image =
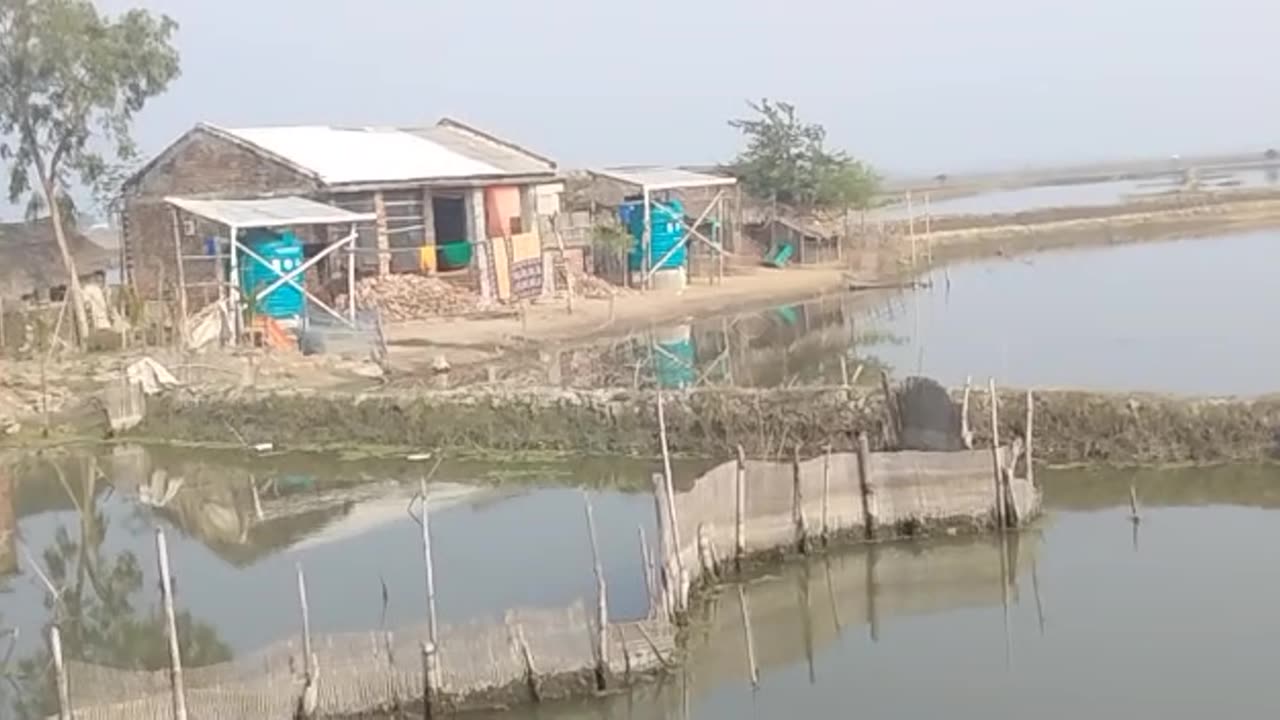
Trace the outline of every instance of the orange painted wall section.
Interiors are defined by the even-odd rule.
[[[493,186],[485,189],[486,214],[487,230],[489,237],[504,237],[519,232],[519,219],[521,215],[521,205],[519,188],[514,186]]]

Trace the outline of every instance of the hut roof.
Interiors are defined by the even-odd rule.
[[[0,223],[0,298],[19,298],[36,290],[66,284],[66,275],[49,219],[42,219],[34,222]],[[114,257],[111,252],[95,244],[78,231],[72,231],[69,239],[70,249],[80,273],[86,275],[105,270],[113,264]]]

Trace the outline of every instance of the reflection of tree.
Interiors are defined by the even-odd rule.
[[[56,622],[61,630],[64,654],[67,659],[132,670],[157,670],[167,667],[168,659],[164,618],[157,604],[146,599],[151,590],[138,596],[144,587],[144,573],[138,557],[130,551],[104,555],[103,547],[110,525],[100,507],[99,488],[100,471],[92,458],[84,466],[78,494],[67,481],[66,473],[55,461],[50,464],[76,508],[80,528],[76,538],[64,524],[56,530],[53,543],[41,553],[46,575],[58,594],[47,593],[44,606],[50,611],[50,622],[40,631],[47,638],[49,627]],[[56,712],[56,698],[50,676],[50,655],[47,648],[21,661],[19,674],[24,684],[14,708],[19,718],[44,718]],[[230,660],[230,650],[217,636],[213,628],[182,611],[177,620],[184,662],[192,667]]]

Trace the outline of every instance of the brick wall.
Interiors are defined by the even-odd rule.
[[[247,199],[266,195],[315,194],[320,184],[282,163],[254,154],[240,145],[202,128],[197,127],[160,155],[153,165],[145,170],[126,193],[123,219],[127,277],[144,298],[171,296],[177,275],[176,254],[173,241],[172,215],[163,198],[175,195]],[[186,267],[188,283],[207,282],[213,278],[213,262],[189,262]],[[215,228],[199,227],[195,237],[183,238],[183,254],[194,255],[202,253],[201,239]],[[203,304],[204,290],[193,290],[190,295],[194,307]],[[216,289],[210,288],[207,293],[216,296]]]

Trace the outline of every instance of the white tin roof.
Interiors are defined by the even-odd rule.
[[[244,229],[340,224],[352,224],[374,221],[375,215],[371,213],[358,213],[302,198],[292,196],[257,200],[204,200],[176,197],[166,197],[166,202],[193,215],[207,219],[229,227]]]
[[[737,182],[734,178],[690,171],[678,168],[653,166],[630,166],[599,169],[592,172],[600,176],[652,191],[734,186]]]

